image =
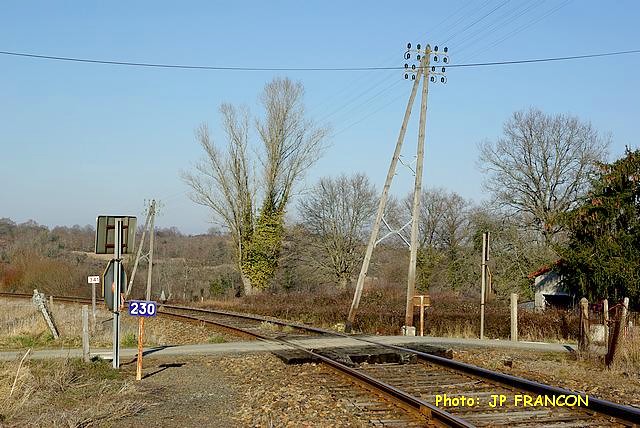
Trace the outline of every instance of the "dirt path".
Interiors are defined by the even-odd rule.
[[[215,427],[288,427],[352,427],[368,426],[367,421],[361,420],[349,405],[333,394],[328,384],[334,383],[324,369],[316,365],[288,366],[272,355],[263,353],[249,355],[205,356],[199,357],[179,356],[150,358],[146,360],[145,377],[138,387],[149,391],[146,408],[140,414],[119,421],[110,426],[127,427],[148,426]],[[123,365],[123,370],[131,376],[135,377],[135,364]]]
[[[240,426],[230,418],[234,412],[234,404],[237,400],[237,394],[233,387],[233,381],[219,369],[223,361],[201,358],[166,358],[147,359],[144,379],[138,384],[140,388],[149,392],[147,406],[141,414],[119,421],[111,426],[126,427],[150,426],[155,427],[173,426],[188,427],[203,427],[210,426],[231,427]],[[123,370],[133,378],[135,374],[135,363],[123,365]]]

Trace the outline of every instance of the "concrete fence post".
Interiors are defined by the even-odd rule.
[[[88,305],[82,305],[82,334],[83,356],[83,361],[88,363],[90,359],[89,340],[89,314]]]
[[[518,341],[518,293],[511,293],[510,299],[511,317],[511,341]]]

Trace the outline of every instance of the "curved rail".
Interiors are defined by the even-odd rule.
[[[218,321],[214,321],[183,314],[160,312],[157,313],[179,318],[215,325],[230,330],[235,330],[243,334],[251,335],[260,340],[271,342],[275,341],[298,350],[302,351],[326,364],[332,368],[349,377],[355,379],[385,396],[391,399],[402,407],[415,413],[419,416],[436,419],[441,424],[452,427],[467,428],[475,426],[456,416],[404,391],[380,380],[345,365],[332,359],[284,339],[270,337],[252,330],[245,329]],[[245,314],[238,314],[241,318],[253,320],[267,321],[272,322],[269,318]],[[289,324],[280,320],[277,324],[303,329],[304,326],[297,324]],[[185,307],[170,305],[163,305],[163,307],[182,310],[190,310]],[[310,326],[310,331],[318,332],[320,330]],[[235,316],[225,311],[224,315]]]
[[[400,346],[381,343],[365,337],[360,337],[297,323],[288,322],[269,317],[250,314],[242,314],[230,311],[226,311],[171,305],[163,305],[168,308],[240,317],[240,318],[272,322],[277,324],[311,332],[353,339],[378,346],[414,354],[421,360],[474,376],[490,380],[511,387],[534,393],[556,397],[570,395],[580,396],[585,398],[586,394],[544,384],[527,379],[479,367],[466,363],[445,358]],[[640,408],[624,405],[592,397],[588,397],[589,406],[583,408],[633,423],[640,421]]]
[[[543,394],[551,396],[572,395],[586,397],[586,394],[544,384],[527,379],[494,371],[400,346],[381,343],[366,337],[360,337],[298,323],[289,322],[270,317],[226,311],[164,304],[160,308],[189,311],[222,315],[244,319],[271,323],[317,334],[330,335],[352,339],[371,344],[414,354],[421,360],[453,370],[496,382],[511,387],[538,394]],[[217,321],[213,321],[182,314],[159,311],[159,315],[168,316],[216,325],[220,327],[255,337],[261,340],[277,341],[305,352],[352,377],[363,378],[369,376],[298,345],[280,338],[273,338]],[[630,406],[615,403],[597,398],[589,397],[587,410],[594,411],[635,424],[640,420],[640,409]],[[399,397],[406,405],[424,414],[427,410],[437,417],[442,410],[383,382],[375,387],[380,390],[388,396]],[[468,423],[444,411],[441,422],[454,426],[470,426]],[[53,296],[55,300],[76,303],[87,303],[88,299],[64,296]],[[31,298],[30,294],[21,294],[0,292],[0,297]]]

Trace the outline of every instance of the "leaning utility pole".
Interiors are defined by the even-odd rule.
[[[448,49],[444,47],[444,54],[439,54],[437,45],[432,49],[428,44],[423,51],[419,43],[414,50],[409,43],[404,56],[405,60],[411,60],[413,52],[418,65],[405,63],[405,80],[411,78],[414,82],[408,102],[399,135],[383,189],[375,219],[356,287],[353,300],[345,327],[346,333],[351,331],[361,297],[373,250],[378,243],[390,235],[397,234],[410,248],[410,261],[407,285],[407,300],[405,322],[406,326],[413,326],[413,296],[415,292],[415,287],[418,240],[418,221],[422,181],[428,88],[428,81],[435,82],[436,76],[440,76],[440,82],[445,83],[445,66],[437,70],[435,66],[430,66],[432,57],[434,62],[438,61],[440,55],[444,63],[448,63]],[[388,194],[396,169],[398,161],[404,164],[400,158],[406,130],[421,78],[423,79],[420,120],[416,165],[415,174],[414,194],[411,221],[394,231],[384,219],[384,212],[388,199]],[[403,229],[411,224],[411,241],[410,244],[401,233]],[[378,240],[381,222],[385,225],[390,232]],[[403,329],[404,334],[409,329]]]
[[[153,265],[154,241],[154,224],[156,209],[156,201],[152,200],[149,208],[151,217],[150,224],[150,245],[148,261],[148,273],[147,278],[146,299],[147,301],[151,300],[151,288]]]
[[[156,201],[152,199],[147,210],[147,215],[141,239],[137,252],[136,257],[127,289],[124,297],[127,299],[130,293],[132,288],[139,263],[141,259],[148,259],[147,289],[146,300],[150,300],[150,291],[153,262],[154,236],[154,223],[156,211]],[[149,229],[150,237],[149,252],[145,254],[142,254],[143,247],[147,231]]]

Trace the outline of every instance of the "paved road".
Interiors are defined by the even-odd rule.
[[[402,345],[409,343],[415,343],[437,345],[447,347],[484,347],[507,348],[547,352],[575,352],[575,346],[567,344],[532,342],[513,342],[505,340],[489,340],[431,337],[383,336],[365,336],[370,340],[386,344]],[[291,349],[283,345],[274,342],[252,341],[215,344],[188,345],[145,348],[145,355],[173,355],[263,352],[278,350]],[[318,349],[332,347],[363,346],[362,342],[347,338],[311,338],[309,339],[300,339],[295,342],[308,348]],[[32,351],[31,358],[45,359],[54,358],[73,358],[82,357],[82,349],[49,349]],[[0,360],[12,360],[24,354],[25,350],[0,352]],[[137,348],[123,348],[120,353],[122,358],[134,357],[137,353]],[[111,349],[91,349],[91,356],[111,356]]]

